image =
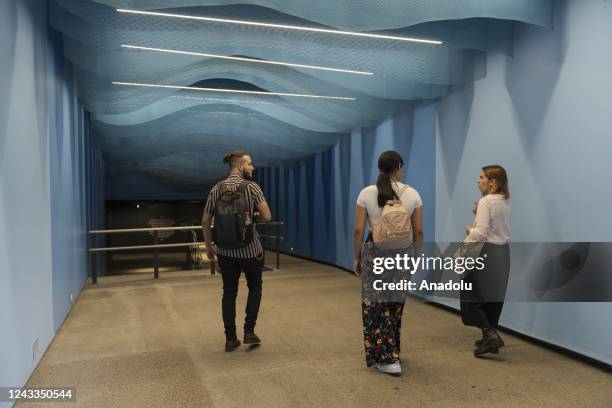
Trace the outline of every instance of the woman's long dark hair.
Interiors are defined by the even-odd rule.
[[[386,151],[381,154],[378,160],[378,164],[379,174],[376,185],[378,190],[378,205],[382,208],[390,200],[398,198],[392,187],[391,180],[391,175],[403,166],[403,158],[395,151]]]

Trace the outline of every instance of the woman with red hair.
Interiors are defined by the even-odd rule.
[[[506,170],[502,166],[496,165],[482,167],[477,184],[482,196],[476,206],[476,215],[474,223],[466,228],[467,240],[480,242],[484,243],[479,256],[485,259],[485,268],[481,270],[472,270],[466,278],[466,282],[472,283],[472,291],[465,290],[461,292],[461,314],[463,324],[480,328],[482,332],[482,338],[475,343],[474,356],[479,357],[488,353],[497,353],[504,343],[496,330],[503,307],[509,277],[510,255],[508,243],[510,239],[510,195]]]

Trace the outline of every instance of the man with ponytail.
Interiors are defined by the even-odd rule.
[[[369,228],[368,241],[377,241],[376,232],[380,231],[380,225],[384,220],[384,209],[392,204],[401,206],[409,221],[409,227],[386,225],[387,230],[394,231],[401,237],[403,228],[412,234],[408,241],[417,244],[423,240],[423,207],[419,193],[413,188],[400,182],[403,174],[403,159],[396,151],[386,151],[380,155],[378,162],[379,174],[377,184],[365,187],[360,193],[356,203],[355,224],[353,243],[355,256],[354,265],[355,274],[361,275],[361,254],[366,222]],[[367,367],[375,366],[379,371],[396,376],[401,375],[400,354],[400,342],[401,322],[404,302],[374,302],[364,295],[362,301],[362,312],[364,332],[364,339]],[[404,224],[405,217],[400,213],[395,219]]]
[[[243,339],[245,344],[260,344],[261,341],[254,331],[261,300],[263,256],[263,249],[253,221],[267,222],[271,220],[270,210],[260,186],[251,180],[254,169],[251,157],[245,151],[235,151],[225,155],[223,162],[229,165],[229,176],[214,186],[209,193],[202,220],[203,232],[209,260],[217,258],[221,271],[223,282],[222,312],[226,337],[225,352],[231,352],[242,344],[237,336],[235,320],[236,312],[236,300],[241,272],[244,271],[249,291],[247,300]],[[215,220],[215,243],[211,224],[214,216]],[[256,212],[260,213],[256,219]]]

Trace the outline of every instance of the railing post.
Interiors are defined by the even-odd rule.
[[[280,233],[281,225],[283,225],[279,223],[277,225],[276,247],[276,267],[278,271],[280,268],[279,258],[280,244]]]
[[[96,256],[96,252],[93,252],[89,251],[91,266],[92,282],[93,284],[97,284],[97,267]],[[90,243],[89,248],[90,250],[94,248],[95,240],[95,234],[90,234]]]
[[[192,247],[186,247],[186,261],[185,259],[186,266],[188,269],[193,270],[194,268],[194,257],[192,251]]]
[[[158,279],[159,277],[159,252],[157,247],[155,247],[154,250],[154,279]],[[159,239],[157,230],[155,230],[154,232],[153,230],[154,241],[154,245],[158,245],[158,241]]]

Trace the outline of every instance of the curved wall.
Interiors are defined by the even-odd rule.
[[[103,219],[102,196],[103,192],[102,159],[91,143],[87,117],[77,100],[72,67],[61,55],[61,39],[48,31],[44,3],[38,0],[5,0],[0,2],[0,76],[3,80],[0,92],[0,385],[15,387],[23,386],[71,308],[82,288],[88,273],[87,228],[98,226]]]
[[[515,31],[514,58],[491,52],[488,57],[487,77],[460,91],[441,100],[437,107],[436,241],[455,241],[462,237],[465,225],[472,222],[470,207],[477,197],[474,184],[482,165],[494,163],[503,164],[509,172],[512,207],[512,235],[515,242],[575,242],[612,241],[612,219],[609,208],[612,197],[612,183],[601,178],[610,173],[612,142],[610,135],[610,108],[612,104],[612,58],[602,40],[612,38],[612,4],[604,2],[576,1],[559,1],[555,3],[554,27],[552,31],[517,24]],[[528,335],[610,364],[612,360],[612,325],[604,324],[612,313],[612,303],[509,303],[504,308],[501,324]]]
[[[494,163],[503,164],[509,171],[513,208],[512,228],[514,241],[541,242],[612,241],[612,219],[609,208],[612,197],[612,185],[607,179],[612,147],[610,136],[610,108],[612,104],[612,61],[605,39],[612,38],[612,3],[566,0],[555,2],[553,30],[516,23],[513,56],[490,51],[487,56],[487,74],[485,78],[459,87],[432,107],[423,107],[389,120],[374,129],[354,131],[327,152],[285,167],[262,170],[259,175],[273,208],[275,219],[287,221],[286,240],[281,247],[286,251],[352,268],[352,232],[355,200],[362,186],[375,182],[377,155],[384,150],[397,149],[408,161],[407,181],[419,190],[425,204],[425,241],[451,242],[463,239],[465,226],[474,220],[469,208],[478,197],[474,184],[482,165]],[[503,326],[612,365],[612,325],[606,324],[612,312],[611,303],[507,303],[502,316]],[[457,302],[437,299],[441,303],[457,308]]]
[[[285,240],[280,246],[283,251],[335,264],[350,269],[354,258],[352,244],[354,206],[360,190],[366,185],[375,184],[378,173],[377,160],[380,153],[387,150],[397,150],[405,161],[404,181],[418,190],[424,203],[425,239],[431,241],[434,237],[435,167],[435,105],[429,104],[387,120],[374,128],[356,130],[342,138],[332,149],[305,159],[290,163],[283,167],[270,167],[259,170],[256,175],[271,206],[274,220],[286,221]]]

